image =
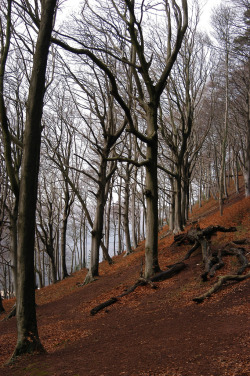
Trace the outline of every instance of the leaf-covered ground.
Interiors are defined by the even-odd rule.
[[[13,365],[0,367],[0,374],[4,376],[64,376],[68,375],[95,376],[221,376],[250,376],[249,339],[249,322],[250,312],[249,301],[250,279],[237,283],[231,283],[202,304],[196,305],[192,299],[208,290],[215,282],[219,275],[235,273],[239,266],[236,257],[225,257],[225,268],[216,272],[216,277],[206,282],[201,281],[202,267],[201,254],[199,248],[186,262],[188,267],[179,274],[168,280],[157,283],[158,289],[153,289],[149,286],[138,287],[134,292],[122,298],[115,304],[100,312],[95,316],[90,315],[90,309],[112,297],[120,295],[125,289],[135,283],[140,274],[144,250],[143,241],[133,254],[125,258],[121,255],[114,258],[114,265],[110,266],[103,262],[100,267],[100,276],[96,282],[86,286],[80,286],[86,274],[86,270],[79,271],[64,281],[37,291],[37,313],[40,338],[47,352],[45,355],[32,355],[21,358]],[[250,239],[250,199],[243,198],[243,194],[237,195],[232,193],[226,203],[223,218],[219,214],[217,201],[211,200],[203,204],[202,208],[194,208],[192,220],[199,219],[199,225],[203,228],[211,225],[236,226],[238,231],[234,233],[219,233],[212,238],[212,244],[215,249],[231,241],[246,238]],[[167,236],[167,228],[163,228],[159,236],[159,260],[162,269],[183,259],[190,246],[172,246],[173,236]],[[4,364],[12,354],[16,341],[16,318],[0,322],[0,365]],[[3,301],[6,311],[11,309],[14,301]],[[244,245],[248,254],[250,251],[249,245]]]

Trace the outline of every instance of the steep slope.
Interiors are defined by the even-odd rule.
[[[29,375],[54,375],[58,376],[75,375],[115,376],[119,375],[136,376],[246,376],[250,374],[249,343],[249,294],[250,286],[249,279],[237,284],[233,283],[227,286],[200,305],[195,304],[192,299],[204,292],[213,285],[218,275],[236,272],[239,263],[235,257],[226,257],[224,269],[218,271],[213,279],[203,282],[200,277],[203,269],[200,250],[196,250],[187,262],[187,268],[179,274],[168,280],[156,284],[158,288],[153,290],[150,286],[139,286],[134,292],[122,298],[115,304],[100,312],[92,318],[89,311],[98,304],[114,296],[118,296],[128,287],[134,284],[140,275],[144,244],[142,242],[134,253],[128,257],[118,256],[114,258],[114,266],[102,263],[100,269],[100,276],[96,282],[86,286],[80,286],[86,274],[85,270],[79,271],[69,278],[57,284],[37,291],[37,312],[40,337],[47,351],[46,355],[35,355],[24,357],[11,366],[0,368],[0,374],[8,376]],[[240,195],[232,194],[225,206],[224,217],[219,216],[217,202],[212,200],[204,204],[202,208],[193,208],[192,220],[198,220],[201,228],[211,225],[236,226],[238,231],[234,233],[219,233],[211,239],[214,248],[221,247],[230,241],[250,237],[250,199],[245,199]],[[159,261],[162,269],[183,259],[190,245],[172,246],[173,236],[167,236],[167,227],[159,235]],[[16,337],[15,318],[0,322],[0,362],[4,363],[10,356],[15,346]],[[13,302],[4,301],[5,308],[9,310]],[[249,244],[244,246],[249,254]]]

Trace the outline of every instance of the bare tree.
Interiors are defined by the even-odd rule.
[[[82,40],[78,31],[79,37],[68,37],[67,41],[62,39],[53,39],[54,43],[75,54],[87,56],[105,72],[110,81],[111,93],[124,111],[129,126],[128,130],[133,133],[147,145],[146,160],[143,164],[146,168],[146,187],[145,192],[147,203],[147,224],[146,228],[147,234],[145,252],[145,277],[150,276],[159,270],[158,257],[158,191],[157,178],[158,130],[157,116],[160,98],[180,48],[187,26],[187,0],[182,0],[180,7],[175,0],[170,1],[157,2],[158,9],[165,15],[166,29],[166,43],[163,47],[166,58],[165,62],[156,77],[152,70],[154,56],[151,49],[152,45],[148,48],[147,41],[147,32],[150,22],[156,22],[150,31],[157,30],[157,17],[155,16],[150,20],[150,14],[155,12],[156,3],[138,4],[134,1],[125,0],[119,2],[119,7],[113,0],[111,4],[105,2],[101,3],[98,10],[92,9],[87,24],[79,23],[80,29],[90,31],[87,38]],[[143,112],[145,128],[142,132],[137,128],[128,102],[125,98],[116,72],[112,71],[102,57],[102,51],[106,51],[118,61],[132,66],[134,86],[137,98]],[[134,51],[135,60],[130,59],[124,51],[124,45],[129,45],[128,52]],[[69,46],[70,39],[77,43],[79,47]],[[87,15],[87,3],[82,14]],[[176,34],[171,31],[175,22]],[[92,25],[95,18],[97,21],[96,26]],[[114,48],[107,47],[106,41]],[[107,10],[106,16],[101,10]],[[96,41],[93,36],[98,34]],[[97,39],[101,44],[96,44]],[[115,34],[116,40],[112,39]],[[100,35],[100,24],[102,26]],[[131,65],[130,61],[135,61]]]
[[[45,89],[45,81],[47,61],[56,5],[56,0],[43,0],[41,4],[41,16],[36,44],[35,54],[33,58],[33,67],[30,82],[26,116],[20,189],[19,204],[17,265],[18,274],[17,303],[17,325],[18,333],[17,344],[14,352],[12,358],[28,352],[44,350],[39,338],[36,319],[35,298],[34,273],[34,252],[35,230],[35,219],[37,192],[41,136],[41,123],[43,107],[43,101]],[[23,3],[28,10],[31,6],[29,1]],[[10,18],[11,14],[9,12],[9,22],[11,22]]]

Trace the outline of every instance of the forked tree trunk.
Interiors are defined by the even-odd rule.
[[[108,192],[107,189],[107,156],[103,156],[101,161],[99,171],[99,179],[98,183],[99,185],[97,195],[96,194],[97,200],[95,217],[91,234],[92,234],[91,243],[91,253],[90,266],[89,271],[84,281],[84,284],[87,284],[93,281],[95,277],[99,275],[99,262],[100,246],[102,245],[104,252],[105,257],[109,260],[110,258],[102,241],[103,234],[104,210],[107,199]]]
[[[31,77],[27,107],[21,177],[19,207],[18,232],[18,244],[17,267],[18,274],[17,293],[17,330],[18,334],[16,347],[12,357],[13,358],[22,354],[37,351],[42,352],[44,350],[39,338],[37,326],[35,302],[34,264],[35,220],[39,166],[40,160],[41,130],[41,122],[43,107],[43,100],[45,88],[45,79],[47,62],[54,15],[57,0],[42,0],[41,18],[35,53],[33,60],[33,68]]]

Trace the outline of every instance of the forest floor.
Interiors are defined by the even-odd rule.
[[[40,338],[47,352],[43,355],[31,355],[20,358],[13,365],[3,366],[14,350],[16,342],[16,318],[0,322],[0,376],[7,376],[91,376],[246,376],[250,375],[249,339],[250,327],[250,308],[249,303],[250,279],[237,283],[230,283],[201,304],[194,303],[192,299],[207,291],[215,282],[219,275],[235,274],[239,265],[236,257],[226,257],[224,268],[216,272],[216,276],[204,283],[201,278],[203,267],[200,248],[186,261],[187,267],[177,275],[170,279],[156,283],[158,289],[153,289],[148,285],[139,287],[132,293],[119,299],[116,303],[91,317],[90,310],[102,302],[119,295],[139,279],[144,252],[144,242],[128,257],[121,255],[114,257],[114,264],[110,266],[105,262],[100,264],[100,275],[96,281],[86,286],[81,286],[87,270],[81,270],[65,280],[37,291],[37,314]],[[199,226],[204,228],[210,225],[237,226],[237,233],[219,233],[212,237],[212,245],[215,249],[221,247],[232,240],[246,238],[250,241],[250,199],[244,199],[242,190],[239,195],[232,193],[225,203],[224,215],[220,218],[217,201],[211,200],[205,202],[201,208],[195,207],[191,219],[199,219]],[[169,236],[165,227],[159,235],[159,261],[162,269],[183,259],[191,245],[173,246],[173,235]],[[6,311],[11,309],[14,301],[3,301]],[[249,255],[249,244],[244,247]]]

